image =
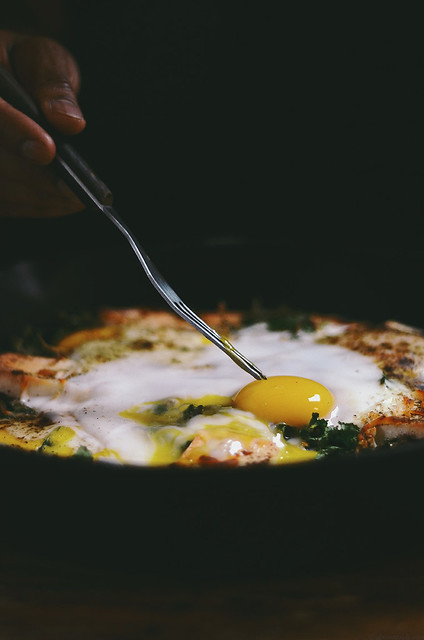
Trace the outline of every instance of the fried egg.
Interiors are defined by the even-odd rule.
[[[284,440],[274,429],[275,424],[283,422],[295,427],[305,426],[315,412],[334,426],[340,421],[360,424],[371,411],[390,409],[397,392],[381,384],[382,370],[370,357],[341,346],[324,342],[320,333],[299,332],[295,337],[287,331],[270,331],[264,322],[240,330],[231,337],[232,344],[267,374],[267,380],[254,381],[217,348],[189,329],[176,331],[150,349],[138,350],[123,347],[121,338],[119,354],[104,362],[93,356],[93,344],[82,345],[72,356],[81,366],[82,372],[69,378],[61,391],[53,397],[22,393],[21,400],[36,410],[49,416],[56,426],[72,428],[77,442],[82,433],[97,459],[141,465],[160,465],[181,461],[191,465],[201,458],[221,461],[264,458],[276,464],[309,459],[315,454]],[[343,326],[327,325],[326,334],[343,330]],[[141,339],[136,327],[130,326],[131,340]],[[102,343],[99,350],[113,350],[114,337],[108,344]]]

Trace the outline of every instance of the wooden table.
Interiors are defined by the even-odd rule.
[[[240,640],[424,640],[424,556],[388,558],[387,562],[377,556],[366,569],[345,568],[325,574],[321,572],[281,577],[230,576],[219,578],[175,576],[171,578],[97,570],[25,560],[8,555],[3,548],[1,561],[0,608],[0,640],[167,640],[171,639]]]

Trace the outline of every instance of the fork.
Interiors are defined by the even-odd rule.
[[[46,123],[32,99],[14,77],[4,66],[0,64],[0,95],[12,105],[43,126],[55,141],[56,147],[56,156],[53,164],[55,169],[70,188],[86,206],[93,207],[100,211],[107,216],[125,237],[131,246],[151,283],[167,303],[175,312],[226,354],[240,367],[256,379],[266,379],[265,375],[227,340],[205,322],[185,304],[160,273],[125,222],[121,219],[112,206],[112,194],[110,190],[93,172],[84,160],[71,145],[61,139]]]

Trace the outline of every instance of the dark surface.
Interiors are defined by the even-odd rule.
[[[207,573],[209,577],[248,576],[277,577],[333,571],[343,567],[346,571],[367,567],[374,556],[390,560],[394,553],[407,559],[421,552],[421,543],[424,532],[424,516],[417,506],[422,492],[422,467],[423,447],[420,443],[414,447],[332,462],[274,468],[260,467],[244,469],[147,469],[86,463],[27,454],[6,448],[1,450],[1,481],[9,490],[3,493],[2,506],[8,525],[1,534],[8,550],[23,556],[89,568],[104,568],[104,562],[111,569],[166,577],[183,571],[187,576]]]
[[[183,572],[166,578],[135,576],[112,571],[105,566],[102,571],[94,572],[87,568],[67,567],[61,573],[49,562],[22,563],[13,556],[0,564],[2,580],[0,587],[0,628],[3,640],[48,640],[80,638],[90,640],[139,640],[197,639],[214,640],[221,638],[228,640],[279,640],[283,637],[289,640],[358,640],[364,638],[421,638],[423,626],[423,561],[415,558],[397,560],[393,553],[390,562],[381,563],[375,556],[366,569],[340,570],[318,575],[300,575],[270,579],[210,578],[205,571],[202,577],[187,579]],[[263,551],[264,562],[272,560],[273,553],[267,550]]]
[[[214,638],[275,640],[282,637],[302,640],[410,637],[419,638],[423,628],[423,516],[419,505],[422,492],[422,450],[417,455],[367,460],[372,464],[311,466],[309,470],[291,469],[190,473],[120,470],[116,473],[67,461],[21,456],[10,450],[1,460],[2,508],[5,523],[1,533],[0,574],[0,628],[3,639],[109,638],[123,639]]]

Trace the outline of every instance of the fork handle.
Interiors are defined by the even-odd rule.
[[[70,144],[57,132],[53,131],[41,114],[36,104],[16,79],[4,66],[0,63],[0,96],[17,109],[42,126],[53,139],[56,145],[56,157],[54,162],[55,168],[67,184],[86,205],[92,205],[92,199],[88,197],[86,191],[79,186],[81,181],[87,189],[102,205],[111,205],[113,200],[111,191],[94,173],[86,162]],[[75,181],[75,176],[79,179]]]

